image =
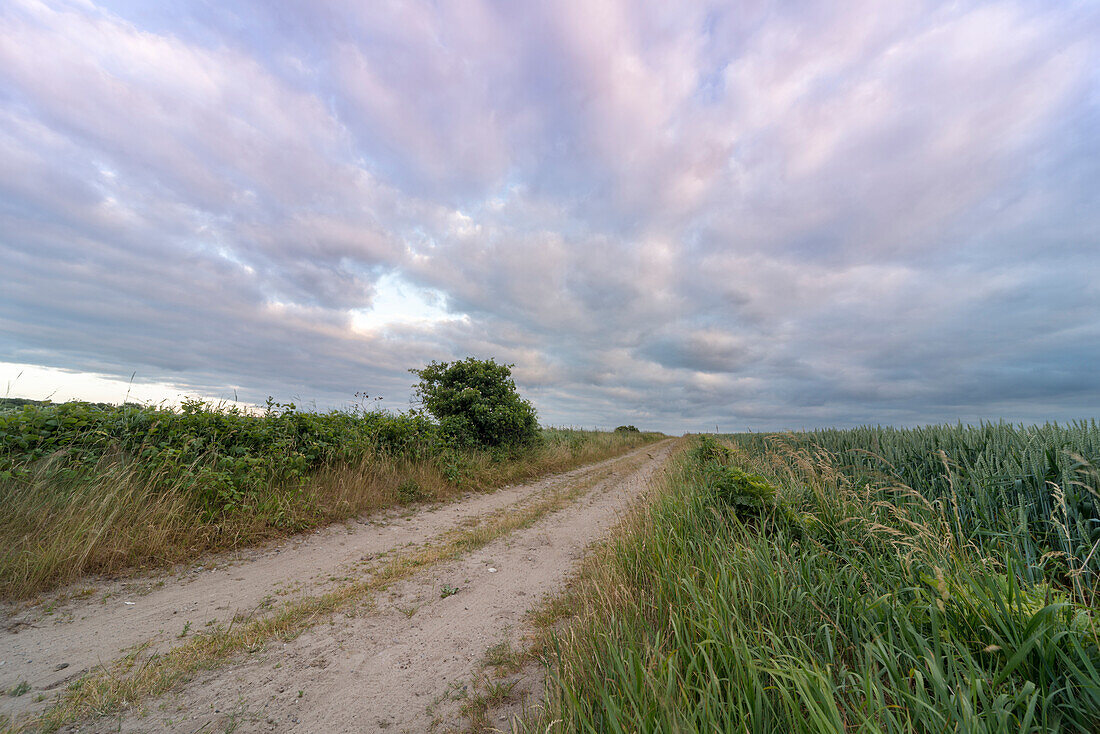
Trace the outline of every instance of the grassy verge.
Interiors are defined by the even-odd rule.
[[[623,471],[643,461],[643,456],[610,465],[516,507],[511,506],[483,515],[472,525],[447,532],[425,547],[394,555],[370,571],[365,579],[346,583],[326,593],[292,601],[258,618],[242,620],[225,627],[197,634],[163,654],[144,655],[140,650],[75,682],[66,689],[50,709],[32,720],[6,723],[0,731],[54,731],[67,724],[92,717],[109,715],[140,706],[144,699],[161,694],[200,671],[213,668],[243,653],[258,653],[271,640],[290,640],[310,627],[331,618],[335,613],[350,613],[370,607],[374,593],[427,567],[457,558],[518,529],[529,527],[543,518],[567,506],[616,471]]]
[[[546,706],[527,726],[538,732],[655,732],[680,731],[807,732],[998,732],[1095,731],[1100,717],[1100,634],[1092,593],[1058,574],[1036,578],[1043,568],[1022,568],[1017,554],[989,555],[973,542],[949,505],[928,500],[914,489],[856,476],[827,452],[775,443],[740,452],[710,439],[699,444],[670,469],[665,495],[629,523],[589,566],[574,596],[577,615],[551,646]]]
[[[423,419],[372,413],[302,414],[289,409],[257,417],[193,404],[184,414],[152,409],[87,406],[29,406],[0,415],[0,596],[17,599],[96,573],[110,573],[189,561],[204,553],[239,547],[403,503],[444,500],[470,490],[479,491],[612,457],[657,438],[654,434],[546,429],[537,444],[508,452],[451,449]]]

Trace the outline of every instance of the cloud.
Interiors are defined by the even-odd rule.
[[[1100,13],[1088,3],[872,3],[725,4],[416,2],[369,8],[353,3],[187,7],[18,1],[0,13],[0,360],[143,380],[258,401],[270,393],[331,406],[363,390],[404,405],[411,366],[470,354],[506,360],[548,422],[611,426],[626,422],[674,430],[713,426],[765,428],[1003,417],[1036,420],[1095,414],[1100,395],[1090,376],[1096,362],[1100,225]]]

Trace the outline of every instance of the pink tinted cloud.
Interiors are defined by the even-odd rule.
[[[1096,271],[1079,242],[1095,235],[1088,140],[1095,132],[1096,13],[1017,2],[933,6],[923,3],[678,4],[609,2],[285,5],[277,22],[241,31],[215,12],[194,20],[204,31],[190,36],[187,25],[154,27],[92,5],[17,3],[0,12],[0,156],[1,217],[29,288],[9,289],[0,314],[13,332],[28,314],[48,323],[48,339],[21,328],[7,348],[50,350],[65,360],[66,333],[163,334],[149,363],[195,368],[170,342],[217,344],[198,359],[236,383],[313,384],[299,345],[333,363],[324,391],[362,376],[400,385],[400,362],[476,352],[515,359],[552,411],[621,404],[649,416],[659,395],[670,416],[726,412],[827,415],[829,403],[934,394],[936,387],[902,371],[873,344],[957,370],[960,384],[989,368],[965,339],[966,322],[979,333],[1004,335],[1003,283],[1050,298],[1050,311],[1082,321],[1096,302],[1086,289],[1049,290],[1050,271],[1004,260],[1025,251],[1025,233],[1052,231],[1061,211],[1078,211],[1054,247],[1078,265],[1067,277]],[[366,342],[350,330],[349,310],[368,307],[380,274],[392,273],[442,292],[447,303],[472,318]],[[209,330],[234,318],[272,343],[245,361]],[[52,273],[31,255],[36,249],[81,263]],[[983,213],[1015,196],[1027,204],[991,223]],[[83,339],[80,350],[103,360],[115,346]],[[1018,335],[1018,352],[1039,361],[1038,339]],[[178,287],[150,287],[158,266]],[[1022,331],[1042,321],[1020,305]],[[1060,185],[1057,173],[1073,165],[1076,183]],[[35,293],[82,294],[48,304]],[[929,321],[948,322],[939,345]],[[258,5],[241,16],[269,17],[270,8]],[[206,278],[202,288],[185,288],[187,277]]]

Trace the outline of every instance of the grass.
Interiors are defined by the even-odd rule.
[[[514,648],[509,640],[506,639],[487,648],[481,661],[479,674],[475,674],[466,693],[465,700],[459,710],[466,726],[460,729],[453,726],[446,731],[462,731],[471,734],[479,734],[500,731],[490,725],[490,713],[504,705],[512,702],[518,697],[526,698],[527,691],[515,692],[521,681],[516,676],[526,664],[537,658],[537,643],[518,649]]]
[[[515,650],[507,639],[488,648],[485,653],[482,662],[485,667],[491,667],[499,674],[515,673],[522,666],[526,659],[524,651]]]
[[[30,684],[26,681],[23,681],[18,684],[8,691],[8,695],[12,697],[19,697],[26,694],[31,688]]]
[[[774,446],[827,454],[831,464],[853,483],[870,482],[910,488],[943,508],[959,538],[977,546],[987,556],[1012,555],[1031,583],[1056,575],[1085,591],[1100,581],[1100,488],[1100,428],[1095,421],[1080,421],[1064,425],[1049,423],[1039,426],[985,423],[975,426],[943,425],[906,429],[871,427],[792,434],[737,434],[730,439],[749,454],[766,455]]]
[[[480,662],[480,674],[475,676],[460,712],[466,721],[462,731],[479,733],[500,731],[489,724],[489,718],[492,711],[511,701],[513,691],[524,677],[537,675],[538,666],[548,662],[556,643],[556,635],[582,604],[584,580],[591,580],[593,572],[599,568],[598,558],[587,556],[580,566],[571,576],[562,589],[551,594],[527,613],[525,620],[527,629],[519,646],[514,646],[506,639],[487,648]],[[511,714],[512,721],[521,720],[531,711],[529,693],[524,691],[523,712]],[[674,455],[683,449],[684,442],[680,440],[672,450]],[[500,691],[506,691],[507,695],[501,696]]]
[[[465,731],[477,734],[494,731],[489,722],[489,713],[494,709],[498,708],[511,701],[518,681],[498,680],[484,675],[481,679],[474,681],[472,691],[468,694],[467,699],[460,708],[460,714],[468,721]]]
[[[953,502],[940,502],[918,476],[906,487],[884,472],[872,474],[801,436],[763,442],[755,439],[701,442],[670,467],[662,497],[629,519],[622,532],[595,555],[571,596],[576,616],[553,638],[548,654],[548,688],[545,706],[525,723],[531,732],[656,732],[679,731],[782,732],[1095,732],[1100,718],[1100,634],[1093,590],[1068,575],[1055,534],[1043,551],[1044,563],[1025,566],[1026,553],[1012,551],[1007,541],[975,542],[980,525],[967,523],[955,509],[972,499],[957,482]]]
[[[443,534],[429,545],[404,553],[397,553],[369,572],[366,578],[345,583],[323,594],[290,601],[267,615],[200,632],[192,631],[185,642],[164,653],[143,657],[141,649],[72,683],[52,707],[34,719],[8,724],[6,731],[54,731],[67,724],[92,717],[108,716],[137,706],[146,698],[159,695],[203,670],[214,668],[241,654],[260,652],[269,641],[292,639],[314,625],[332,618],[333,614],[369,607],[374,593],[429,566],[455,559],[518,529],[529,527],[549,514],[567,506],[616,471],[627,470],[645,459],[635,456],[591,472],[583,480],[563,485],[518,506],[509,506],[480,517],[476,522]]]
[[[199,500],[205,495],[196,489],[196,473],[169,462],[156,471],[124,451],[103,451],[77,470],[63,447],[18,467],[18,473],[0,480],[0,581],[0,597],[21,598],[95,574],[112,574],[136,568],[160,567],[192,560],[205,553],[240,547],[400,504],[447,500],[468,491],[482,491],[615,456],[652,440],[657,436],[563,429],[545,429],[542,442],[532,448],[512,452],[464,451],[419,449],[401,453],[370,446],[336,455],[305,473],[268,482],[258,488],[233,494],[234,503],[215,512],[205,511]]]

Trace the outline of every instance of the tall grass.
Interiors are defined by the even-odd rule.
[[[1011,554],[1020,570],[1032,583],[1054,575],[1091,590],[1100,580],[1100,478],[1095,467],[1100,466],[1100,428],[1095,421],[1082,421],[1064,425],[1048,423],[1038,427],[987,422],[977,426],[943,425],[909,429],[874,427],[787,434],[737,434],[730,439],[750,453],[766,453],[769,447],[782,443],[793,448],[822,450],[849,480],[911,488],[942,507],[962,539],[991,555]]]
[[[193,404],[189,413],[106,406],[27,406],[16,421],[9,412],[0,443],[0,508],[0,596],[21,597],[95,573],[112,573],[135,567],[159,566],[193,559],[199,554],[242,546],[402,503],[443,500],[465,491],[479,491],[612,456],[656,438],[654,434],[632,435],[548,428],[537,446],[510,451],[455,450],[441,441],[428,422],[376,413],[302,414],[285,410],[259,417]]]
[[[913,487],[860,474],[811,441],[761,442],[751,437],[720,446],[710,438],[671,466],[663,495],[631,522],[588,566],[576,600],[578,615],[558,638],[550,659],[546,707],[528,725],[532,732],[999,732],[1096,731],[1100,716],[1100,633],[1090,593],[1059,576],[1034,578],[1044,567],[1024,568],[1021,553],[976,543],[953,509]]]

